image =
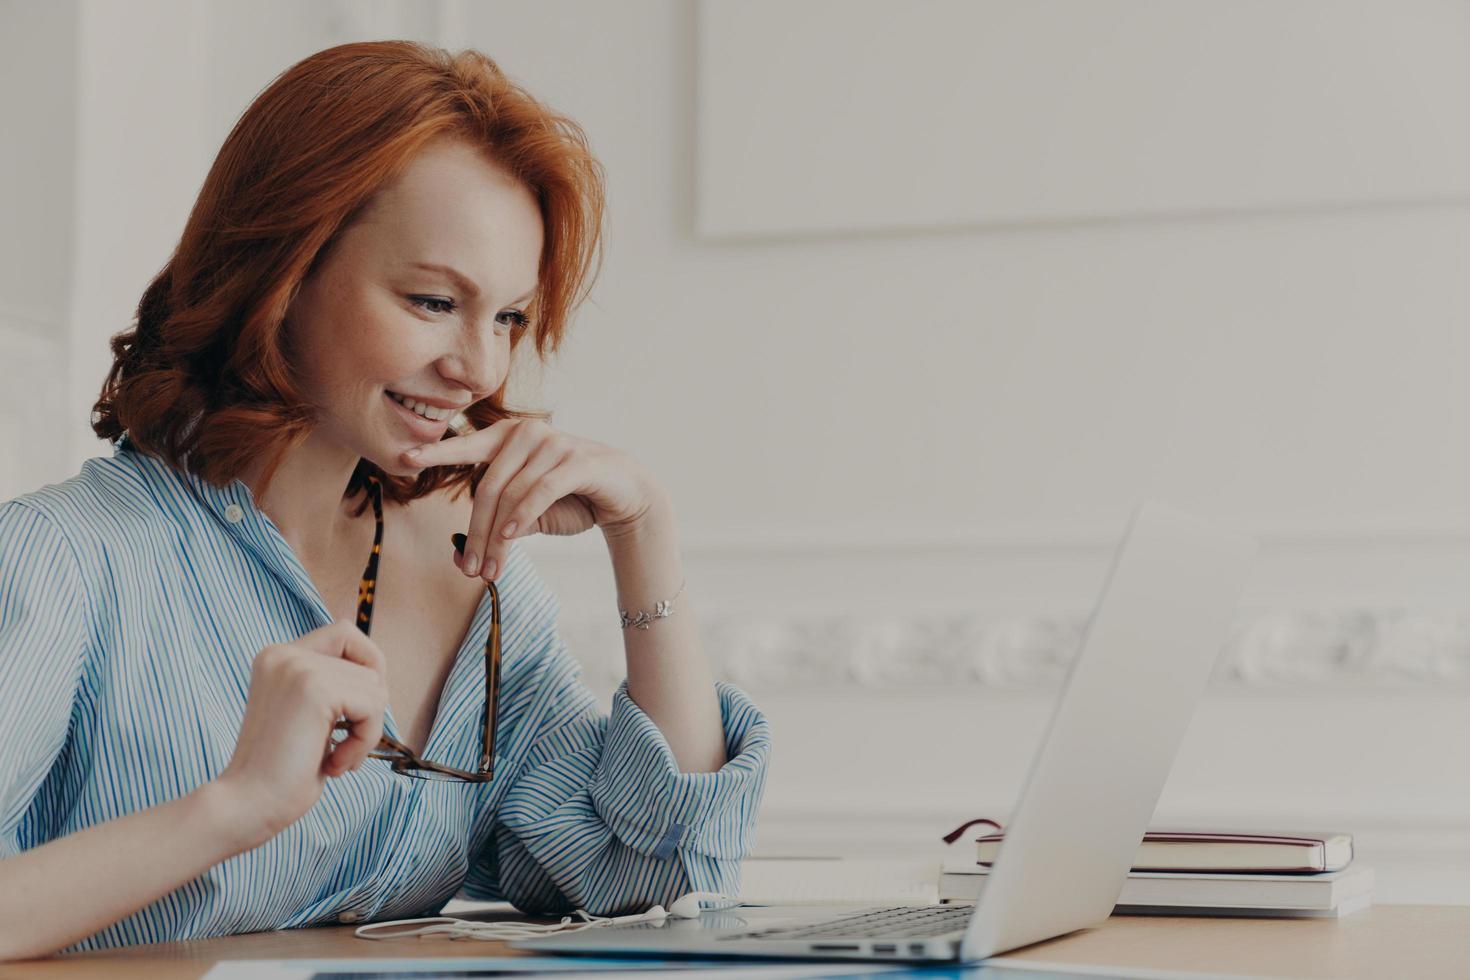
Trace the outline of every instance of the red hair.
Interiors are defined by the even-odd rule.
[[[538,202],[545,230],[537,291],[526,311],[532,326],[514,337],[516,345],[530,335],[540,359],[558,349],[572,311],[583,301],[600,267],[604,176],[579,124],[545,106],[505,76],[492,59],[473,49],[456,53],[408,41],[346,43],[311,55],[284,71],[248,107],[221,146],[170,260],[142,294],[134,326],[110,339],[114,362],[92,411],[96,435],[113,441],[125,432],[136,446],[223,487],[262,457],[267,484],[284,453],[304,440],[313,426],[313,409],[299,388],[284,345],[283,317],[304,280],[377,191],[396,177],[427,142],[448,136],[469,141],[526,186]],[[414,478],[392,477],[361,459],[346,492],[360,492],[370,472],[381,476],[385,498],[404,503],[449,484],[474,488],[485,466],[430,467]],[[502,389],[463,413],[476,429],[507,417],[545,417],[505,407]]]

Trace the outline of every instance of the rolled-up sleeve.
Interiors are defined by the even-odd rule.
[[[681,772],[663,733],[627,693],[626,681],[614,692],[611,715],[601,710],[552,624],[548,622],[539,655],[534,738],[501,805],[490,842],[474,865],[461,893],[471,898],[508,900],[527,913],[564,912],[578,907],[598,915],[648,908],[696,890],[738,895],[740,861],[751,852],[758,806],[764,786],[770,744],[769,725],[742,690],[721,681],[717,688],[728,761],[715,772]]]
[[[74,553],[49,518],[15,501],[0,504],[0,861],[28,848],[25,819],[37,793],[66,744],[89,641],[81,572]]]
[[[737,861],[750,853],[769,740],[768,727],[763,717],[742,690],[722,682],[716,683],[729,760],[718,772],[681,772],[661,731],[628,695],[625,681],[615,693],[604,753],[590,786],[590,796],[597,811],[621,841],[647,857],[664,860],[682,848],[687,854]]]

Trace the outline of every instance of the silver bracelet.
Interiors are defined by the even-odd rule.
[[[638,611],[635,616],[630,616],[627,610],[620,610],[620,623],[623,630],[631,627],[644,630],[648,629],[654,620],[669,617],[673,612],[673,603],[683,592],[687,583],[687,578],[672,598],[656,602],[655,612],[651,615],[644,611]]]

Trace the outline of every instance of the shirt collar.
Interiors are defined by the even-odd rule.
[[[223,487],[218,487],[186,468],[177,467],[138,448],[125,432],[114,445],[114,457],[128,450],[157,473],[157,478],[180,486],[195,500],[214,516],[223,530],[246,549],[293,592],[312,612],[318,626],[331,623],[331,616],[310,577],[272,519],[257,506],[252,491],[243,480],[236,478]]]

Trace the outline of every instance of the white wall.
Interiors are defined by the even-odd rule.
[[[852,4],[842,0],[747,0],[739,5],[701,0],[699,39],[699,228],[712,238],[940,228],[1413,200],[1442,201],[1470,191],[1470,136],[1456,121],[1469,72],[1462,54],[1470,33],[1470,6],[1452,2],[1413,2],[1141,0],[1095,4],[1080,0],[930,0],[906,4]]]
[[[731,57],[690,2],[270,3],[72,5],[86,64],[76,70],[77,187],[57,200],[78,208],[77,238],[39,268],[66,286],[75,316],[57,376],[75,372],[63,410],[36,423],[70,455],[47,455],[28,428],[11,492],[67,475],[93,446],[75,433],[105,369],[105,338],[126,322],[149,276],[165,259],[217,144],[253,95],[295,58],[341,40],[407,35],[477,47],[585,126],[610,176],[609,248],[603,277],[562,358],[524,397],[555,409],[557,425],[631,449],[667,481],[681,511],[692,602],[720,671],[746,684],[771,714],[779,737],[761,845],[790,851],[835,838],[853,847],[921,850],[953,821],[1008,807],[1118,533],[1136,499],[1153,491],[1259,528],[1267,545],[1232,642],[1181,754],[1160,815],[1356,829],[1381,864],[1382,897],[1470,900],[1470,774],[1465,706],[1470,665],[1470,468],[1463,450],[1470,215],[1448,169],[1416,164],[1422,153],[1461,147],[1453,135],[1365,131],[1360,138],[1403,147],[1373,156],[1386,182],[1326,200],[1215,201],[1207,210],[1167,202],[1148,213],[1009,215],[1003,223],[836,231],[809,217],[734,240],[700,231],[700,151],[722,131],[741,67],[762,84],[761,59]],[[532,543],[564,602],[563,627],[602,692],[616,682],[618,649],[610,576],[596,538]],[[1336,25],[1387,24],[1375,71],[1415,63],[1414,78],[1452,78],[1460,68],[1433,61],[1456,46],[1389,42],[1462,27],[1459,4],[1381,2],[1312,6]],[[811,78],[847,69],[874,7],[848,3],[805,57]],[[150,182],[158,150],[111,133],[110,112],[154,96],[162,78],[181,102],[137,116],[136,128],[167,147],[167,179]],[[1119,3],[1158,50],[1212,43],[1180,15],[1151,21],[1149,3]],[[164,72],[123,82],[95,66],[125,63],[141,34],[184,54]],[[11,358],[14,328],[0,358],[0,384],[34,373]],[[779,165],[741,193],[782,198]],[[1045,52],[1057,41],[1034,24],[1012,44]],[[1236,7],[1269,33],[1275,5]],[[703,57],[720,59],[720,100],[712,101]],[[970,21],[1014,9],[989,2],[967,6]],[[6,122],[30,106],[6,86]],[[1435,847],[1452,854],[1433,874],[1420,864]],[[1,280],[8,309],[29,278]],[[800,169],[802,144],[769,147]],[[1026,119],[1026,90],[1010,93],[1015,119]],[[1380,104],[1361,118],[1393,118]]]
[[[75,410],[65,382],[75,211],[72,176],[77,156],[74,117],[78,86],[77,11],[70,4],[35,4],[6,0],[0,7],[0,109],[7,137],[0,153],[0,321],[0,500],[18,494],[42,478],[53,478],[65,471],[69,456],[65,435],[55,420]]]

